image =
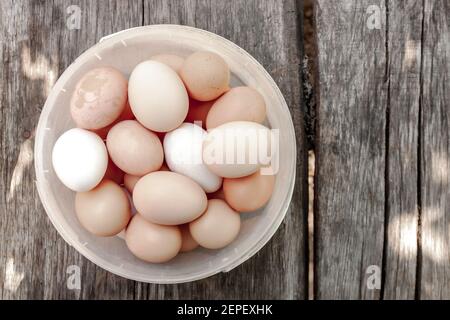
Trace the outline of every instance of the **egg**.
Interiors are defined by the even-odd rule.
[[[144,261],[152,263],[161,263],[169,261],[177,255],[181,248],[182,242],[181,232],[177,226],[167,226],[155,224],[148,221],[139,214],[137,214],[132,219],[127,228],[125,238],[127,246],[134,255]]]
[[[75,211],[80,224],[91,233],[98,236],[112,236],[117,234],[126,227],[131,216],[130,205],[128,198],[124,190],[117,184],[110,180],[103,180],[98,186],[91,190],[86,192],[78,192],[75,197]]]
[[[138,212],[146,219],[151,222],[164,225],[180,225],[191,221],[197,218],[205,211],[207,204],[207,198],[205,193],[201,187],[195,182],[187,177],[177,173],[166,171],[157,171],[144,176],[136,184],[133,191],[133,202]]]
[[[124,185],[129,192],[132,193],[136,184],[141,177],[128,174],[125,174],[124,177]]]
[[[213,105],[209,111],[206,121],[206,128],[211,129],[219,126],[225,123],[235,121],[249,121],[261,123],[265,120],[266,114],[266,108],[264,99],[259,92],[252,88],[244,86],[240,87],[236,87],[231,89],[219,98]]]
[[[75,128],[67,131],[60,136],[53,147],[52,156],[52,163],[56,174],[62,183],[71,190],[80,192],[87,191],[95,187],[102,179],[106,171],[108,162],[108,156],[106,146],[100,137],[94,133],[80,128]]]
[[[173,130],[183,123],[188,111],[188,95],[182,81],[176,72],[166,65],[156,61],[149,60],[141,63],[136,66],[130,75],[128,89],[129,102],[132,110],[137,120],[144,126],[152,131],[161,132],[167,132]]]
[[[173,69],[175,72],[179,73],[184,62],[184,58],[181,57],[173,54],[160,54],[158,55],[153,56],[149,59],[156,61],[157,61],[166,65]]]
[[[180,251],[181,252],[188,252],[193,250],[198,247],[198,243],[194,240],[190,233],[189,228],[189,224],[185,224],[179,226],[181,233],[182,241],[182,245]]]
[[[213,192],[219,189],[222,183],[222,178],[212,173],[202,161],[202,148],[203,142],[206,132],[199,126],[189,123],[184,123],[178,128],[166,134],[164,141],[164,150],[166,162],[171,171],[182,174],[190,178],[196,182],[207,192]]]
[[[217,98],[229,89],[230,73],[228,66],[222,57],[212,52],[206,51],[198,51],[187,57],[180,72],[180,75],[188,91],[191,98],[201,101],[209,101]]]
[[[235,121],[223,124],[209,131],[204,140],[203,147],[203,161],[214,174],[226,178],[238,178],[252,174],[260,169],[261,167],[269,165],[278,152],[275,137],[268,128],[258,123],[245,121]]]
[[[189,224],[189,228],[192,236],[202,247],[210,249],[219,249],[224,247],[231,243],[237,236],[239,232],[241,223],[240,215],[229,206],[225,201],[218,199],[213,199],[208,201],[208,207],[205,213],[199,218]]]
[[[109,131],[106,142],[109,154],[113,162],[124,172],[133,175],[142,176],[150,172],[158,170],[162,165],[164,158],[162,145],[158,137],[152,132],[148,130],[135,120],[126,120],[118,123]]]
[[[127,103],[121,115],[114,122],[107,126],[100,129],[95,130],[91,130],[101,137],[104,140],[106,140],[107,135],[109,131],[113,126],[119,122],[126,120],[133,120],[134,118],[134,114],[133,114],[128,102]]]
[[[119,184],[122,184],[124,181],[124,172],[116,166],[112,160],[110,159],[109,158],[107,167],[104,177],[104,179],[114,180],[113,181]]]
[[[249,212],[257,210],[263,207],[270,200],[275,184],[275,175],[262,175],[259,171],[249,176],[233,179],[224,179],[223,188],[226,202],[235,210],[241,212]]]
[[[92,70],[86,73],[77,83],[70,102],[70,111],[73,119],[78,127],[86,129],[100,129],[110,124],[120,116],[124,109],[127,101],[127,81],[119,71],[110,67],[100,67]]]
[[[202,126],[204,128],[206,128],[206,121],[208,113],[212,106],[216,100],[209,101],[203,102],[191,99],[190,98],[189,110],[185,122],[195,123]]]

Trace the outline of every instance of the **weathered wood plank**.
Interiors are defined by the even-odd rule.
[[[386,178],[386,188],[387,194],[385,242],[384,281],[384,299],[414,299],[416,284],[418,205],[418,149],[419,127],[420,80],[421,62],[422,22],[423,2],[415,0],[405,1],[393,1],[387,1],[387,49],[388,59],[387,63],[388,107],[387,167]]]
[[[450,165],[450,41],[450,2],[445,0],[424,1],[422,74],[421,107],[421,161],[420,165],[421,175],[421,243],[422,263],[420,273],[420,299],[450,299],[450,293]]]
[[[104,36],[143,23],[142,1],[64,1],[49,2],[0,1],[1,50],[2,64],[1,92],[0,145],[4,157],[0,166],[1,181],[0,242],[11,244],[0,248],[0,283],[9,285],[0,286],[0,297],[5,299],[18,298],[80,298],[84,299],[105,298],[143,299],[158,298],[303,298],[306,292],[305,253],[306,168],[304,134],[303,134],[300,66],[302,51],[300,47],[301,2],[289,1],[230,1],[226,2],[206,1],[145,1],[145,23],[177,23],[193,25],[219,33],[236,42],[260,60],[279,84],[291,108],[298,135],[299,152],[296,189],[290,213],[272,241],[255,257],[233,272],[190,284],[175,286],[151,286],[117,277],[93,265],[65,243],[50,223],[40,203],[34,183],[33,152],[33,135],[41,107],[54,81],[76,57]],[[80,266],[82,279],[81,290],[67,290],[67,267],[71,265]],[[71,5],[77,5],[81,10],[81,30],[70,30],[66,27],[67,9]]]
[[[315,235],[316,242],[315,269],[316,299],[378,299],[381,292],[367,285],[368,276],[366,271],[369,266],[375,266],[375,272],[381,269],[383,253],[385,186],[384,176],[386,160],[386,116],[387,94],[384,80],[386,69],[386,31],[384,23],[385,1],[317,0],[315,13],[317,32],[318,54],[318,106],[317,159]],[[381,29],[376,28],[379,20]]]
[[[1,92],[0,143],[2,158],[0,166],[1,181],[0,186],[1,205],[0,210],[0,293],[1,299],[78,298],[133,298],[140,288],[135,288],[135,283],[113,275],[97,267],[82,257],[61,238],[51,224],[42,207],[36,190],[33,160],[33,136],[41,108],[54,82],[75,58],[105,35],[127,28],[140,25],[142,21],[142,1],[83,1],[79,0],[49,1],[0,1],[0,37],[2,60],[0,76]],[[80,266],[82,279],[81,290],[68,290],[66,284],[68,275],[66,271],[69,265]],[[77,5],[81,10],[81,29],[68,30],[66,23],[69,16],[66,10],[70,5]]]
[[[170,23],[194,26],[217,33],[236,43],[255,57],[272,75],[282,91],[290,107],[298,137],[297,182],[290,210],[284,222],[272,240],[254,257],[231,272],[193,283],[173,286],[164,286],[150,285],[148,298],[213,298],[294,299],[304,298],[306,294],[306,250],[305,243],[307,191],[306,182],[306,150],[303,130],[302,91],[300,68],[303,50],[299,46],[301,35],[302,1],[283,1],[279,0],[261,1],[257,0],[209,1],[182,0],[174,1],[161,1],[145,1],[145,24]]]

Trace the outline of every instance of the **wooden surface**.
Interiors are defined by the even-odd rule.
[[[25,1],[1,0],[0,5],[0,55],[2,57],[0,87],[1,98],[0,145],[2,156],[0,167],[1,180],[0,235],[0,299],[118,299],[227,298],[304,299],[307,291],[306,260],[306,155],[303,126],[300,64],[302,60],[301,31],[302,1],[260,0],[216,1],[167,1],[135,0],[87,1],[64,0],[58,1]],[[52,226],[43,209],[36,191],[33,161],[33,135],[41,109],[52,86],[59,76],[82,52],[96,43],[103,36],[135,26],[162,23],[180,24],[194,26],[214,32],[235,42],[259,60],[278,84],[290,107],[298,139],[298,154],[297,181],[290,209],[285,220],[271,241],[254,257],[231,272],[192,283],[177,285],[151,285],[127,280],[107,272],[88,261],[65,243]],[[66,284],[68,276],[67,269],[71,264],[81,267],[81,290],[69,290]],[[70,5],[77,5],[81,10],[81,29],[69,30],[65,25],[69,16],[66,11]]]
[[[316,180],[315,226],[316,234],[315,287],[316,299],[377,299],[450,298],[450,244],[449,227],[450,219],[449,182],[450,86],[449,82],[450,66],[450,3],[446,0],[370,1],[332,0],[318,0],[315,14],[317,31],[318,59],[318,113]],[[380,286],[373,286],[373,269],[381,270]],[[370,28],[373,16],[379,10],[380,28]]]
[[[314,255],[307,253],[307,169],[303,106],[301,65],[303,57],[302,19],[303,0],[237,1],[196,0],[26,1],[0,0],[1,80],[0,146],[2,154],[0,165],[0,298],[101,299],[242,298],[305,299],[311,286],[307,282],[308,265],[312,265],[313,290],[315,299],[450,299],[450,43],[450,3],[446,0],[317,0],[315,11],[317,53],[316,108],[314,225]],[[96,267],[67,245],[52,226],[42,207],[34,184],[33,151],[34,132],[41,109],[52,86],[59,76],[74,59],[104,36],[130,27],[159,23],[190,25],[209,30],[232,40],[259,60],[278,84],[290,107],[298,139],[297,182],[289,213],[272,240],[255,256],[233,271],[192,283],[177,285],[153,285],[126,280]],[[82,18],[80,30],[69,30],[66,25],[69,5],[79,5]],[[68,290],[67,285],[67,268],[72,265],[81,267],[81,290]]]

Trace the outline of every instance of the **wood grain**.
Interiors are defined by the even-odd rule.
[[[433,1],[424,1],[423,16],[423,45],[421,91],[421,148],[420,152],[421,192],[421,247],[420,292],[419,297],[423,299],[450,299],[450,187],[450,78],[450,3],[445,0],[435,0]]]
[[[367,284],[368,276],[365,271],[372,265],[381,270],[383,253],[384,209],[385,204],[386,120],[387,92],[384,80],[386,69],[386,27],[384,23],[385,1],[317,0],[315,13],[317,33],[318,53],[318,127],[316,147],[317,156],[316,173],[316,196],[315,237],[316,241],[315,268],[315,290],[317,299],[379,299],[380,290],[370,290]],[[381,13],[381,29],[370,29],[367,24],[370,15],[366,9],[375,4]]]
[[[26,299],[107,298],[132,298],[135,291],[134,283],[113,275],[97,267],[82,257],[61,238],[45,214],[36,191],[33,158],[33,136],[40,112],[49,91],[60,74],[85,50],[96,43],[104,35],[141,24],[142,18],[142,5],[133,1],[71,1],[1,1],[0,24],[3,62],[0,83],[2,83],[1,101],[0,136],[2,157],[1,170],[0,252],[0,298],[5,299]],[[81,290],[68,290],[66,284],[68,276],[66,270],[71,264],[81,267],[82,285]],[[81,7],[81,30],[69,30],[66,25],[67,14],[66,10],[71,4]]]
[[[417,237],[419,212],[418,203],[418,154],[419,120],[420,86],[423,1],[387,1],[387,51],[388,59],[387,64],[388,106],[387,121],[388,129],[387,146],[386,189],[387,193],[385,241],[384,282],[384,299],[414,299],[416,286],[417,244]]]
[[[302,2],[293,0],[251,1],[236,0],[232,1],[124,1],[120,0],[98,1],[66,0],[56,1],[18,1],[6,0],[0,2],[1,54],[3,60],[0,85],[1,94],[0,147],[3,155],[0,164],[1,183],[0,234],[0,247],[0,297],[4,299],[102,299],[251,298],[279,298],[302,299],[307,291],[306,276],[306,196],[306,155],[303,126],[300,63],[302,59],[301,30]],[[41,108],[51,87],[59,76],[82,52],[96,43],[101,37],[128,28],[141,25],[146,24],[175,23],[195,26],[218,33],[235,42],[256,57],[271,74],[282,90],[291,109],[298,139],[298,154],[297,183],[291,207],[286,219],[272,240],[254,257],[233,271],[193,283],[180,285],[151,285],[127,280],[107,272],[88,261],[65,243],[50,223],[40,203],[34,181],[33,152],[33,136]],[[81,290],[68,290],[66,284],[68,275],[66,271],[69,265],[80,266],[82,279]],[[71,5],[78,5],[82,15],[81,30],[70,30],[66,27],[67,9]]]
[[[307,165],[303,123],[300,64],[302,59],[301,36],[299,30],[301,23],[302,4],[295,1],[260,1],[256,0],[220,1],[164,1],[144,1],[144,24],[170,23],[194,26],[214,32],[236,43],[256,58],[272,76],[281,89],[290,108],[298,138],[297,179],[294,198],[287,216],[282,225],[271,241],[254,257],[229,273],[193,283],[173,286],[163,286],[149,285],[148,298],[180,298],[243,299],[247,298],[262,299],[303,299],[306,295],[306,225],[305,221],[307,200],[306,173]]]

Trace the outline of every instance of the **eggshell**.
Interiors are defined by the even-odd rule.
[[[178,128],[166,134],[164,141],[164,149],[166,162],[171,171],[182,174],[190,178],[196,182],[207,192],[213,192],[219,189],[222,183],[222,178],[212,173],[203,162],[202,157],[202,148],[203,142],[206,132],[199,126],[189,123],[184,123]]]
[[[189,228],[189,224],[185,224],[179,226],[181,232],[182,240],[182,245],[180,251],[181,252],[188,252],[193,250],[198,247],[198,243],[194,240],[190,233]]]
[[[208,200],[208,207],[205,213],[199,218],[189,224],[190,231],[193,238],[203,247],[210,249],[218,249],[226,246],[232,242],[237,236],[239,232],[241,222],[239,213],[235,212],[225,201],[217,199]]]
[[[226,202],[235,210],[241,212],[249,212],[257,210],[261,208],[269,201],[272,194],[275,183],[275,175],[262,175],[259,171],[249,176],[235,179],[224,179],[223,188]]]
[[[128,102],[127,102],[125,107],[121,115],[114,122],[107,126],[100,129],[95,130],[91,130],[94,132],[98,135],[104,140],[106,140],[107,135],[109,131],[113,126],[119,122],[126,120],[133,120],[134,118],[134,114],[133,114]]]
[[[124,190],[117,184],[110,180],[103,180],[97,187],[90,191],[77,193],[75,199],[75,210],[79,221],[83,227],[93,234],[100,236],[112,236],[117,234],[126,227],[131,216],[130,205],[128,198]]]
[[[192,99],[190,99],[189,110],[185,121],[187,122],[199,124],[204,128],[206,128],[206,121],[208,113],[212,106],[216,100],[208,101],[203,102]]]
[[[180,72],[180,75],[188,91],[191,98],[201,101],[209,101],[217,98],[229,89],[230,72],[228,66],[222,57],[212,52],[204,51],[198,51],[187,57]]]
[[[119,71],[110,67],[100,67],[92,70],[86,73],[77,83],[70,102],[70,109],[72,117],[78,127],[86,129],[100,129],[110,124],[120,116],[125,107],[127,99],[127,81]]]
[[[166,171],[158,171],[149,174],[141,178],[135,186],[133,193],[133,201],[138,212],[146,219],[151,222],[164,225],[177,225],[189,222],[200,216],[206,208],[207,204],[207,198],[205,193],[199,185],[189,178],[177,173]]]
[[[173,54],[159,54],[161,55],[156,55],[151,57],[150,59],[156,61],[157,61],[166,65],[173,69],[175,72],[179,73],[184,62],[184,58],[181,57]]]
[[[52,161],[53,167],[58,177],[65,186],[72,190],[81,192],[90,190],[96,186],[102,179],[106,171],[108,160],[108,156],[105,144],[99,136],[90,131],[78,128],[74,128],[67,131],[60,136],[53,147],[52,156]]]
[[[128,90],[129,100],[131,108],[136,118],[142,125],[151,130],[159,132],[168,132],[178,127],[184,120],[188,111],[188,95],[182,81],[176,72],[166,65],[156,61],[149,60],[141,63],[135,67],[130,76]]]
[[[122,184],[124,181],[124,172],[116,166],[112,160],[110,159],[108,159],[108,164],[104,177],[104,179],[114,180],[113,181],[119,184]]]
[[[266,127],[258,123],[245,121],[237,121],[227,123],[208,131],[203,144],[203,161],[208,166],[209,170],[216,174],[225,178],[238,178],[252,174],[257,171],[263,166],[269,165],[271,160],[277,154],[277,144],[271,131]]]
[[[176,226],[165,226],[152,223],[143,218],[139,213],[133,217],[126,230],[126,243],[130,251],[137,257],[147,262],[154,263],[161,263],[169,261],[177,255],[182,245],[182,239],[180,229]]]
[[[207,116],[206,123],[207,129],[211,129],[219,126],[225,123],[235,121],[249,121],[261,123],[265,120],[266,114],[266,108],[264,99],[259,92],[252,88],[243,86],[231,89],[219,98],[212,106]]]
[[[134,175],[141,176],[153,171],[157,170],[161,167],[164,158],[162,146],[158,136],[145,128],[135,120],[127,120],[117,124],[109,131],[106,142],[109,154],[112,160],[120,169],[129,174]]]

